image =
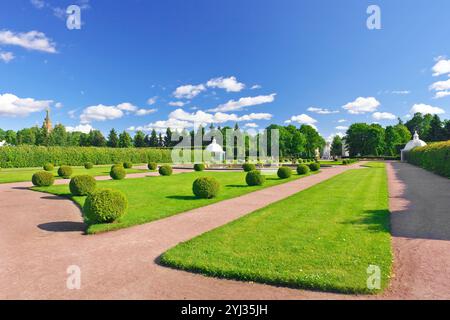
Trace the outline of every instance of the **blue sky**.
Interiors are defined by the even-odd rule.
[[[438,113],[443,118],[449,118],[450,107],[450,2],[446,0],[422,1],[367,1],[359,0],[333,1],[191,0],[135,0],[119,1],[97,0],[4,0],[0,4],[0,128],[16,130],[42,123],[46,106],[51,108],[53,122],[84,130],[91,128],[99,129],[106,133],[111,128],[132,130],[184,126],[195,120],[233,126],[236,121],[248,128],[263,128],[271,123],[313,124],[325,138],[342,131],[351,123],[361,121],[395,124],[397,115],[405,119],[415,111]],[[81,7],[81,30],[69,30],[66,26],[65,7],[74,3]],[[369,30],[366,26],[367,8],[372,3],[381,8],[381,30]]]

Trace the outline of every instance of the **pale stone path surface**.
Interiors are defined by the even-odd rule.
[[[233,220],[271,203],[282,199],[356,166],[325,168],[321,173],[210,205],[150,223],[94,236],[83,235],[84,226],[79,209],[70,200],[28,190],[29,183],[4,184],[0,186],[0,299],[223,299],[300,299],[306,297],[321,298],[324,294],[250,283],[212,278],[159,266],[156,261],[161,254],[173,246]],[[81,290],[68,290],[66,286],[67,268],[72,265],[80,266],[81,272]],[[326,295],[331,297],[340,295]]]

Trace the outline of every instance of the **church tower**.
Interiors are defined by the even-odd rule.
[[[50,119],[49,112],[50,112],[49,107],[46,112],[46,117],[43,124],[43,127],[45,127],[47,131],[47,133],[50,133],[52,130],[52,123]]]

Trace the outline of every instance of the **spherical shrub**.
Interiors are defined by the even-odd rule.
[[[93,167],[93,163],[91,162],[86,162],[84,165],[85,169],[92,169]]]
[[[119,191],[110,189],[99,189],[89,194],[85,202],[83,209],[84,214],[90,224],[101,223],[108,223],[113,222],[123,215],[126,212],[128,205],[127,199],[123,193]]]
[[[292,172],[291,168],[284,166],[283,166],[279,168],[277,174],[280,179],[286,179],[292,176]]]
[[[249,172],[255,170],[256,170],[256,166],[254,164],[248,163],[244,163],[242,166],[242,167],[245,172]]]
[[[348,165],[348,161],[347,160],[343,160],[342,163],[344,165]]]
[[[148,163],[148,169],[153,171],[157,169],[158,167],[157,163],[153,162],[149,162],[151,163]]]
[[[119,167],[124,168],[124,167],[123,163],[119,163],[112,165],[111,170],[114,168]]]
[[[307,174],[310,170],[308,166],[303,164],[297,166],[297,173],[298,175],[302,175]]]
[[[197,179],[196,179],[193,184],[193,192],[196,196],[200,198],[209,199],[215,197],[218,193],[220,188],[220,184],[219,183],[215,178],[211,177],[201,177]]]
[[[198,163],[194,164],[194,170],[197,171],[204,171],[205,169],[205,165],[202,163]]]
[[[53,171],[54,169],[54,165],[51,163],[45,163],[43,167],[44,170],[47,171]]]
[[[246,176],[246,183],[250,186],[257,186],[262,185],[265,181],[265,176],[261,175],[261,172],[257,170],[253,170],[253,171],[248,172]]]
[[[73,196],[85,196],[91,193],[95,190],[96,185],[96,181],[92,176],[88,175],[80,175],[72,178],[69,185],[70,190]]]
[[[53,185],[55,179],[52,173],[45,171],[41,171],[36,173],[32,175],[32,181],[33,185],[38,186],[49,186]]]
[[[58,175],[63,178],[65,179],[69,179],[72,174],[72,168],[69,166],[60,166],[58,170]]]
[[[309,167],[311,171],[318,171],[320,168],[320,164],[316,162],[309,164]]]
[[[110,175],[112,179],[117,180],[121,180],[125,178],[126,174],[126,173],[125,169],[121,166],[113,166],[110,172]]]
[[[123,166],[125,167],[123,168],[130,169],[133,167],[133,163],[131,162],[124,162]]]
[[[164,165],[159,168],[159,174],[163,176],[168,176],[172,175],[172,173],[173,171],[171,166],[167,165]]]

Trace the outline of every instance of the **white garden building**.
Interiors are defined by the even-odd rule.
[[[401,150],[401,160],[402,162],[406,161],[406,153],[417,147],[420,147],[428,145],[423,141],[421,140],[420,139],[418,134],[416,130],[413,136],[413,140],[411,140],[406,144],[405,148]]]
[[[206,159],[210,159],[211,162],[215,162],[222,163],[225,157],[225,153],[222,147],[217,142],[215,138],[213,138],[212,143],[207,146],[205,150],[205,157]]]

